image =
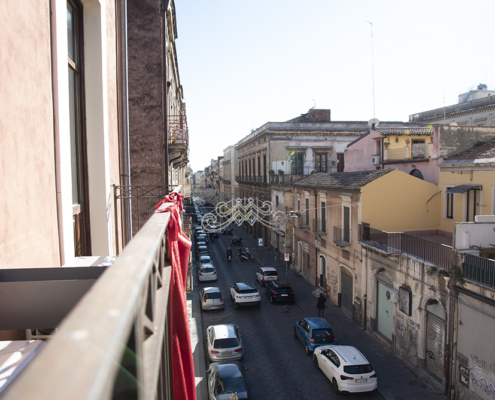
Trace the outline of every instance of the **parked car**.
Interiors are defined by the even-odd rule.
[[[294,336],[302,341],[307,355],[309,355],[319,346],[334,344],[338,344],[337,339],[335,336],[329,323],[323,318],[309,317],[311,318],[305,318],[295,323],[294,330]]]
[[[207,246],[205,245],[203,246],[197,246],[196,249],[196,255],[199,256],[205,255],[209,255],[209,251]]]
[[[276,269],[272,267],[261,267],[256,273],[256,278],[259,283],[263,286],[269,281],[274,281],[278,280],[278,273]]]
[[[251,398],[249,393],[247,381],[243,371],[244,371],[244,367],[238,362],[224,364],[214,363],[211,364],[209,369],[206,373],[207,377],[208,396],[210,400],[230,400],[232,396],[235,392],[238,399],[247,400]]]
[[[216,287],[207,287],[200,290],[199,295],[202,310],[207,310],[224,309],[224,304],[223,297],[222,293],[220,289]]]
[[[255,305],[261,308],[261,298],[258,290],[254,286],[246,283],[236,283],[235,285],[231,286],[230,290],[231,298],[234,302],[234,306],[237,310],[240,306],[249,305]]]
[[[276,301],[286,301],[291,302],[295,301],[295,293],[289,283],[285,281],[268,281],[265,286],[265,292],[268,297],[273,304]]]
[[[240,334],[237,326],[232,324],[220,324],[218,325],[213,325],[208,327],[206,331],[206,344],[208,356],[211,362],[242,361],[244,357],[241,335]]]
[[[198,241],[196,244],[197,247],[201,246],[205,246],[208,247],[207,243],[204,241]]]
[[[202,229],[198,229],[200,230],[196,230],[195,235],[196,240],[198,240],[198,237],[201,235],[206,235],[206,232]]]
[[[202,266],[206,266],[208,264],[214,267],[214,265],[209,255],[205,255],[203,256],[199,256],[199,258],[197,261],[198,267]]]
[[[373,368],[365,357],[359,350],[351,346],[331,345],[317,347],[314,352],[313,356],[313,360],[315,367],[321,369],[330,381],[335,392],[338,393],[342,391],[355,393],[372,391],[377,389],[377,375]]]
[[[198,267],[198,279],[200,282],[207,281],[217,281],[218,276],[217,275],[216,268],[211,265],[207,264],[207,265]]]

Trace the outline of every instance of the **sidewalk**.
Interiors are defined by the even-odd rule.
[[[205,361],[204,344],[202,330],[202,314],[200,309],[199,311],[199,296],[197,292],[192,292],[187,295],[187,301],[189,324],[190,333],[193,356],[195,376],[195,380],[197,400],[207,400],[208,396],[205,375],[206,377]]]

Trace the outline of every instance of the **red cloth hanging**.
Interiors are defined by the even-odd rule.
[[[180,218],[178,210],[182,211],[182,200],[184,196],[173,191],[163,199],[156,207],[155,213],[170,212],[171,215],[167,229],[167,239],[172,268],[170,295],[170,304],[171,316],[170,320],[171,330],[171,342],[173,385],[174,398],[184,400],[196,400],[195,376],[187,312],[186,291],[185,293],[189,257],[191,242],[181,229]],[[164,209],[158,209],[162,203],[174,203]]]

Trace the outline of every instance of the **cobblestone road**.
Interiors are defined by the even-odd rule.
[[[378,375],[378,391],[362,394],[334,394],[330,384],[322,372],[313,366],[312,359],[305,354],[301,342],[293,337],[294,322],[304,317],[317,316],[316,299],[312,293],[313,287],[302,278],[289,271],[287,277],[296,293],[296,305],[271,304],[266,296],[263,288],[259,287],[262,299],[261,309],[251,307],[234,310],[233,303],[230,299],[230,286],[236,282],[255,282],[255,272],[260,265],[273,266],[278,269],[280,279],[285,279],[286,271],[283,261],[276,263],[273,255],[262,247],[260,263],[240,263],[237,254],[237,247],[233,247],[233,262],[227,262],[225,255],[232,236],[221,236],[222,237],[209,245],[211,254],[218,271],[218,283],[198,283],[196,269],[194,293],[204,286],[218,286],[224,294],[225,311],[202,312],[202,325],[198,340],[204,340],[204,332],[209,325],[224,323],[232,323],[238,325],[242,336],[245,356],[243,365],[248,368],[246,374],[253,399],[263,400],[342,399],[385,399],[389,400],[430,399],[446,399],[433,391],[441,391],[440,385],[431,390],[423,384],[417,371],[410,368],[401,360],[393,354],[374,336],[361,330],[339,309],[328,302],[325,314],[341,344],[356,346],[368,358]],[[251,238],[239,228],[235,228],[236,232],[260,261],[260,251],[255,240]],[[194,307],[200,307],[198,297],[194,295],[195,301]]]

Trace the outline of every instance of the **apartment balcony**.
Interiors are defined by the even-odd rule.
[[[445,244],[432,241],[426,239],[401,232],[387,232],[371,228],[367,224],[359,225],[359,243],[369,246],[388,254],[401,253],[435,265],[446,270],[451,270],[452,260],[452,247]]]
[[[465,278],[473,281],[490,287],[495,289],[495,260],[490,259],[477,256],[469,254],[464,254],[464,260],[462,266],[462,271]]]
[[[335,226],[334,227],[333,238],[333,242],[339,246],[343,247],[348,246],[351,244],[351,230],[349,229],[343,229],[339,227]]]
[[[168,115],[168,142],[169,146],[174,146],[188,147],[188,134],[187,115]]]
[[[182,307],[175,294],[186,282],[172,281],[172,267],[168,258],[167,227],[172,215],[168,212],[154,214],[129,243],[117,259],[96,281],[57,328],[57,332],[49,339],[43,351],[34,357],[27,368],[19,374],[2,395],[4,400],[33,399],[50,400],[57,399],[91,400],[116,399],[174,399],[172,368],[179,360],[173,359],[179,352],[173,347],[171,337],[178,335],[171,330],[187,324],[171,312],[171,301],[173,297],[174,307]],[[61,294],[52,292],[48,297]]]
[[[309,222],[306,217],[305,215],[298,215],[297,220],[297,224],[298,228],[303,229],[307,229],[310,227]]]
[[[315,234],[320,235],[325,235],[327,234],[326,223],[328,221],[319,219],[313,219],[313,229]]]
[[[384,163],[388,163],[410,161],[428,160],[432,156],[433,150],[433,143],[421,143],[419,144],[412,144],[412,146],[407,146],[399,148],[389,149],[384,149],[383,160]],[[377,157],[376,155],[371,157]]]

